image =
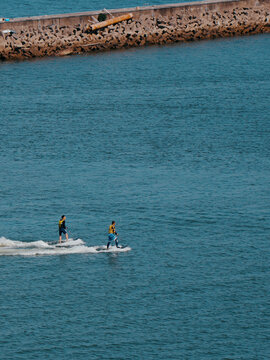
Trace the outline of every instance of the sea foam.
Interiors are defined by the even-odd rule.
[[[121,248],[117,248],[113,246],[107,250],[105,245],[97,246],[87,246],[85,242],[81,239],[70,239],[66,242],[58,243],[48,242],[41,240],[30,242],[25,242],[8,239],[4,237],[0,237],[0,256],[31,256],[54,255],[81,254],[90,254],[107,253],[126,252],[132,249],[129,247]]]

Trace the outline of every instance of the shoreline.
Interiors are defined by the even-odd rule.
[[[270,0],[257,0],[236,1],[225,0],[221,1],[207,1],[121,9],[95,11],[82,13],[57,15],[48,15],[36,17],[11,19],[0,22],[0,60],[19,60],[49,56],[62,56],[150,45],[159,45],[180,42],[198,41],[198,40],[266,33],[270,33]],[[117,18],[124,18],[127,14],[131,14],[132,18],[112,24],[112,19],[116,22]],[[93,31],[93,25],[102,22],[110,24]]]

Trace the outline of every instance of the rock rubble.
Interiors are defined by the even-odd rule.
[[[230,10],[208,11],[204,10],[199,14],[191,9],[185,8],[181,11],[177,11],[169,16],[163,16],[157,12],[151,17],[142,14],[139,18],[128,20],[90,33],[87,24],[78,24],[67,26],[51,25],[34,28],[24,27],[14,33],[0,32],[0,60],[22,59],[49,56],[62,56],[114,49],[148,45],[153,44],[164,44],[176,42],[184,42],[221,37],[237,36],[270,32],[270,10],[262,6],[256,7],[235,7]]]

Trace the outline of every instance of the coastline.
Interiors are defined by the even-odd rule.
[[[167,44],[177,42],[184,42],[226,37],[247,35],[263,33],[270,33],[270,0],[226,1],[206,1],[141,7],[125,9],[104,10],[82,13],[45,16],[25,18],[17,18],[0,22],[0,60],[21,60],[29,58],[49,56],[62,56],[87,53],[155,44]],[[132,18],[92,31],[91,24],[98,23],[98,19],[110,19],[132,13]]]

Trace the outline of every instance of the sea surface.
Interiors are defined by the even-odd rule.
[[[1,0],[0,9],[0,17],[10,18],[19,17],[24,17],[41,15],[58,14],[80,12],[97,10],[110,9],[125,8],[167,4],[172,2],[165,0],[128,0],[130,1],[122,0],[106,0],[102,1],[94,0],[91,1],[83,0],[13,0],[7,1]],[[181,4],[184,0],[174,1]],[[189,0],[189,2],[195,1],[197,0]]]
[[[270,279],[269,275],[270,253],[270,132],[270,39],[269,35],[255,36],[108,52],[91,55],[0,63],[0,312],[0,360],[116,359],[265,360],[270,359]],[[105,250],[108,226],[115,219],[120,243],[127,248]],[[61,247],[52,242],[58,240],[58,221],[64,213],[67,218],[68,233],[72,239]],[[46,1],[47,9],[56,5],[55,1]],[[44,1],[39,7],[29,12],[40,12]],[[67,7],[61,10],[80,10]]]

